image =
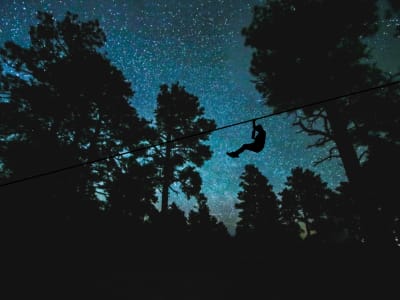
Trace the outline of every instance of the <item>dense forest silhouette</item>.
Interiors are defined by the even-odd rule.
[[[293,167],[282,191],[275,193],[269,181],[254,164],[247,164],[240,177],[240,189],[235,207],[239,215],[235,234],[231,235],[224,224],[213,215],[208,206],[199,170],[214,154],[207,142],[211,131],[217,127],[215,120],[207,118],[201,100],[178,82],[160,83],[154,122],[141,117],[130,103],[134,93],[131,84],[103,51],[106,37],[98,21],[81,21],[77,15],[68,12],[63,19],[57,20],[48,12],[37,12],[38,23],[29,29],[30,43],[26,48],[9,40],[0,48],[1,68],[0,89],[0,182],[4,183],[118,153],[150,145],[161,145],[117,158],[104,160],[54,174],[1,187],[3,234],[5,246],[22,266],[35,265],[31,269],[42,268],[46,261],[50,268],[77,270],[84,265],[88,273],[76,271],[73,282],[89,296],[97,293],[111,297],[111,288],[95,285],[106,279],[97,270],[124,269],[113,281],[122,284],[142,280],[143,284],[137,286],[137,293],[146,293],[149,299],[159,299],[153,285],[162,292],[164,299],[191,299],[190,293],[197,295],[193,299],[256,298],[259,293],[275,299],[309,298],[316,299],[350,298],[368,294],[366,287],[369,281],[360,275],[366,265],[359,254],[366,250],[389,254],[398,247],[400,235],[400,204],[397,190],[400,142],[399,85],[296,111],[294,125],[304,134],[317,137],[311,147],[323,147],[327,155],[309,164],[321,164],[335,158],[343,165],[348,180],[333,190],[310,168]],[[314,100],[385,83],[394,79],[396,75],[386,73],[369,60],[371,54],[362,39],[377,35],[379,18],[376,1],[319,1],[272,0],[255,8],[252,23],[242,31],[246,44],[253,52],[250,71],[254,77],[255,87],[266,99],[265,104],[277,111],[307,104]],[[188,270],[197,282],[196,288],[185,287],[172,289],[173,281],[167,273],[143,273],[134,280],[123,271],[152,270]],[[198,203],[187,216],[170,198],[170,193],[180,193]],[[355,278],[344,269],[350,261],[358,267],[357,279],[363,278],[364,289],[347,283]],[[272,276],[269,289],[256,274],[259,270]],[[212,279],[207,283],[213,294],[202,284],[198,269]],[[167,143],[171,140],[202,131],[210,133]],[[399,8],[396,1],[392,1],[390,14],[398,14]],[[54,284],[56,288],[75,295],[67,286]],[[117,289],[122,294],[135,292],[123,287]],[[332,262],[338,254],[341,260],[337,266]],[[316,285],[323,286],[323,294],[318,293]],[[210,275],[213,270],[221,272],[219,276]]]

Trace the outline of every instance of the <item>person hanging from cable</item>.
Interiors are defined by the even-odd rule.
[[[249,150],[258,153],[263,150],[265,143],[266,136],[266,132],[261,125],[256,125],[255,122],[255,118],[251,121],[253,122],[252,139],[254,139],[254,143],[244,144],[237,150],[232,152],[227,152],[227,155],[233,158],[238,158],[241,153],[246,150]],[[257,135],[255,135],[256,130],[257,131]]]

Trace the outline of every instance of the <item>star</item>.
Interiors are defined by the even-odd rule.
[[[164,83],[170,84],[179,81],[189,92],[198,96],[208,118],[215,119],[218,127],[264,115],[271,112],[256,90],[249,71],[252,50],[245,47],[241,29],[249,24],[252,18],[252,7],[265,1],[259,0],[233,1],[213,0],[180,1],[170,0],[140,1],[105,1],[59,0],[23,1],[2,0],[0,21],[1,45],[9,39],[26,46],[29,41],[29,26],[36,23],[35,14],[38,10],[51,11],[58,20],[68,11],[78,14],[83,20],[98,19],[107,36],[105,50],[112,63],[122,70],[126,78],[131,81],[135,94],[131,102],[142,116],[150,120],[155,118],[153,114],[160,85]],[[282,190],[291,169],[297,166],[313,169],[333,188],[346,179],[343,169],[338,160],[333,160],[316,167],[312,167],[312,162],[324,156],[326,149],[307,149],[307,145],[314,141],[311,137],[296,133],[297,129],[292,126],[292,116],[283,115],[259,121],[267,131],[266,147],[260,154],[244,153],[239,159],[234,160],[227,156],[227,152],[250,140],[251,124],[246,124],[213,133],[209,141],[214,155],[200,170],[203,180],[203,191],[208,198],[211,212],[226,223],[233,230],[236,218],[234,206],[239,188],[240,176],[246,164],[255,164],[268,179],[277,193]],[[384,67],[393,66],[393,55],[398,54],[399,44],[392,41],[386,31],[369,42],[374,48],[375,57]],[[182,200],[178,197],[174,200],[190,210]],[[386,21],[391,25],[398,24],[399,19]],[[390,47],[397,47],[397,52],[390,52]]]

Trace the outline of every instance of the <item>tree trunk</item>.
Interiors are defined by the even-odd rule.
[[[170,163],[171,155],[171,143],[167,143],[166,146],[165,160],[164,162],[163,173],[162,194],[162,201],[161,212],[163,216],[167,213],[168,209],[169,188],[171,184],[171,179],[173,170],[171,167],[171,161]],[[167,136],[167,142],[171,139],[170,135]]]
[[[333,132],[333,138],[337,146],[340,156],[342,160],[346,175],[350,183],[353,187],[357,187],[360,179],[361,166],[352,142],[349,136],[347,131],[347,127],[338,110],[330,105],[325,106],[327,116]]]
[[[325,108],[327,113],[328,119],[332,128],[333,134],[333,138],[336,144],[348,179],[351,186],[356,204],[360,212],[360,225],[362,234],[368,238],[374,230],[373,217],[373,205],[374,201],[372,201],[371,196],[363,192],[363,182],[360,162],[357,156],[357,154],[350,137],[347,131],[347,127],[345,122],[336,108],[328,104]]]

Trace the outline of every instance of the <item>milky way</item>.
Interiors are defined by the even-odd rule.
[[[39,10],[52,12],[57,19],[61,19],[67,10],[78,14],[82,20],[98,19],[107,36],[106,52],[111,61],[123,71],[135,91],[132,104],[142,116],[152,120],[159,86],[163,83],[169,84],[178,81],[190,92],[198,96],[209,118],[215,119],[219,127],[266,114],[272,111],[264,105],[260,95],[255,89],[249,72],[251,49],[245,48],[241,29],[250,23],[252,16],[252,7],[264,1],[256,0],[246,1],[242,0],[152,1],[139,0],[129,1],[98,1],[94,0],[76,1],[15,1],[1,0],[0,44],[9,39],[27,46],[29,26],[36,23],[35,12]],[[340,161],[334,160],[313,168],[312,162],[324,156],[326,150],[305,148],[313,140],[303,134],[296,134],[297,129],[292,127],[292,117],[283,115],[259,121],[267,131],[266,148],[259,154],[245,153],[238,159],[229,158],[225,153],[235,149],[243,143],[250,141],[251,123],[213,133],[209,141],[214,155],[201,170],[204,185],[203,191],[208,198],[211,211],[232,230],[237,220],[237,213],[234,208],[240,181],[239,177],[246,164],[255,164],[270,181],[277,193],[282,190],[284,183],[292,168],[300,166],[314,170],[333,188],[346,179]],[[369,43],[376,48],[374,53],[384,67],[393,67],[393,47],[399,49],[399,41],[394,41],[386,32],[395,25],[393,20],[384,25],[387,30]],[[182,195],[170,195],[186,212],[193,207],[194,201],[187,201]],[[331,97],[336,95],[321,95],[321,97]]]

